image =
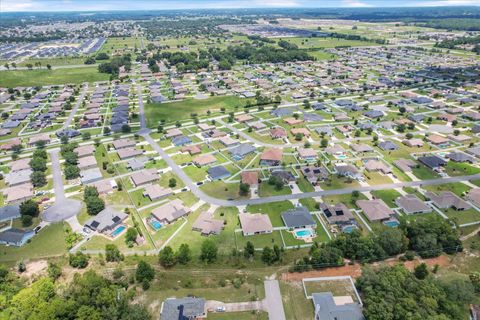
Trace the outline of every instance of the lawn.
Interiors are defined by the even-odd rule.
[[[213,111],[219,111],[222,107],[226,109],[227,112],[234,109],[235,105],[241,107],[245,105],[247,101],[246,99],[242,99],[236,96],[216,96],[201,100],[193,99],[188,99],[176,102],[160,103],[147,103],[145,106],[145,114],[147,121],[148,127],[155,128],[158,126],[160,119],[169,122],[180,120],[185,120],[192,113],[197,113],[198,115],[202,115],[206,114],[207,110]]]
[[[46,227],[42,230],[28,243],[21,247],[12,247],[0,246],[0,262],[13,262],[30,259],[36,259],[55,256],[65,254],[67,249],[64,237],[63,223],[57,223]]]
[[[304,286],[306,290],[308,296],[310,296],[314,293],[323,292],[331,292],[333,296],[350,296],[355,301],[357,301],[357,297],[356,297],[354,289],[349,279],[337,279],[335,280],[329,280],[309,281],[305,281]]]
[[[294,208],[293,204],[289,201],[283,201],[279,202],[267,203],[263,204],[249,205],[247,207],[247,211],[251,213],[258,213],[267,214],[269,217],[273,227],[283,227],[284,225],[283,221],[281,217],[281,213],[287,210]]]
[[[245,246],[248,241],[249,241],[253,244],[256,249],[262,249],[267,246],[271,247],[275,244],[279,246],[279,247],[283,247],[283,243],[281,239],[280,231],[274,231],[269,234],[261,234],[249,236],[244,236],[242,232],[237,232],[235,233],[237,249],[242,251]]]
[[[459,182],[455,183],[450,183],[438,185],[434,185],[424,186],[423,189],[437,193],[444,191],[450,191],[454,193],[459,196],[462,196],[462,194],[467,192],[472,188],[462,183]]]
[[[290,282],[280,281],[280,287],[282,295],[283,304],[285,312],[286,318],[290,320],[300,320],[313,319],[314,313],[314,307],[312,301],[305,297],[304,290],[301,282]]]
[[[281,195],[286,195],[291,194],[291,190],[289,186],[288,185],[281,187],[283,188],[279,190],[278,191],[274,185],[270,185],[268,182],[264,182],[260,184],[259,189],[259,196],[261,197],[265,197]]]
[[[28,86],[61,85],[67,83],[79,84],[85,82],[89,82],[104,81],[109,79],[109,74],[99,73],[96,67],[83,67],[81,68],[74,68],[51,70],[42,69],[40,70],[22,70],[0,71],[0,77],[2,80],[2,85],[6,87]]]
[[[421,164],[420,164],[412,169],[412,173],[418,178],[421,180],[425,180],[438,178],[440,176],[439,175],[430,169],[425,166]]]
[[[449,209],[444,211],[447,216],[451,219],[456,221],[459,225],[473,222],[480,221],[480,212],[473,208],[468,210],[458,211],[455,210],[451,208]]]
[[[389,177],[378,172],[365,172],[366,182],[370,185],[380,185],[392,183],[392,181]]]
[[[347,207],[352,208],[359,208],[355,205],[356,200],[366,200],[367,198],[366,196],[361,193],[360,193],[358,197],[359,198],[356,198],[352,197],[352,194],[333,195],[327,196],[322,196],[323,202],[330,205],[334,205],[338,203],[342,203],[346,205]]]
[[[401,194],[393,189],[388,189],[390,190],[379,190],[371,191],[371,194],[376,198],[382,199],[389,207],[394,208],[398,206],[395,203],[395,199],[401,196]]]
[[[358,187],[359,183],[355,180],[353,180],[349,178],[344,177],[340,177],[336,175],[333,175],[329,181],[323,182],[320,185],[322,189],[327,190],[335,189],[350,188]]]
[[[472,175],[480,173],[480,168],[467,164],[454,162],[453,161],[449,161],[446,166],[445,169],[448,175],[452,176]]]
[[[222,181],[219,180],[215,181],[209,182],[201,186],[202,191],[203,191],[207,194],[216,198],[223,199],[237,199],[241,197],[239,194],[239,183],[226,183]]]

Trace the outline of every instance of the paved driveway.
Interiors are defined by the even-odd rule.
[[[264,283],[265,287],[265,291],[266,297],[264,301],[265,306],[269,316],[269,320],[286,320],[285,316],[282,299],[280,291],[279,282],[276,280],[266,280]]]
[[[207,300],[206,303],[207,310],[210,312],[215,312],[218,307],[223,307],[225,312],[240,312],[258,310],[264,310],[263,301],[250,301],[246,302],[228,303],[224,303],[220,301],[211,300]]]

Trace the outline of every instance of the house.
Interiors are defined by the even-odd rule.
[[[74,149],[73,151],[77,154],[79,158],[87,156],[93,155],[95,151],[95,149],[94,145],[82,145],[84,146],[79,146]]]
[[[332,136],[333,134],[332,128],[329,126],[323,126],[315,128],[315,130],[319,135],[323,135]]]
[[[421,123],[425,118],[425,116],[421,114],[410,114],[409,116],[408,114],[408,119],[412,121],[417,123]]]
[[[380,118],[384,116],[383,112],[382,112],[378,110],[369,110],[365,112],[364,111],[363,115],[369,118],[374,119]]]
[[[161,320],[181,320],[202,319],[206,318],[207,312],[206,307],[206,303],[205,299],[201,298],[191,297],[176,299],[178,298],[171,298],[167,299],[162,303],[161,310]]]
[[[405,213],[410,214],[427,213],[432,211],[432,208],[419,199],[416,195],[412,194],[407,194],[407,195],[396,198],[395,201],[396,205],[401,208]]]
[[[0,244],[6,245],[9,246],[14,246],[18,247],[22,246],[35,235],[35,231],[31,230],[24,230],[13,228],[12,228],[1,232],[0,233]]]
[[[476,146],[478,147],[473,147],[466,150],[465,149],[466,153],[467,153],[472,155],[476,157],[476,158],[480,158],[480,146]]]
[[[388,141],[383,141],[378,144],[378,147],[381,149],[385,151],[393,151],[398,149],[398,146],[394,143],[392,141],[386,140]]]
[[[125,148],[131,148],[135,146],[136,144],[136,142],[134,140],[126,138],[122,138],[124,139],[113,140],[112,144],[116,151],[117,150]]]
[[[116,227],[123,223],[123,221],[127,219],[128,215],[122,211],[118,211],[110,207],[106,207],[105,209],[100,212],[95,216],[91,218],[85,223],[85,227],[87,227],[94,231],[106,234],[112,236],[117,236],[111,233],[117,228]]]
[[[292,172],[291,171],[276,169],[271,172],[271,175],[279,178],[285,183],[287,183],[294,182],[296,179]]]
[[[238,122],[241,123],[243,123],[254,119],[251,115],[247,114],[241,114],[236,116],[235,117],[234,119]]]
[[[242,171],[240,175],[241,175],[241,182],[245,184],[247,184],[251,186],[257,186],[258,184],[258,172],[256,171]]]
[[[7,185],[11,187],[23,184],[28,183],[31,181],[31,176],[33,172],[31,169],[25,169],[23,170],[9,173],[5,175],[5,180]]]
[[[337,175],[342,176],[348,177],[354,179],[359,179],[363,176],[362,175],[354,165],[348,164],[335,164],[334,169],[334,171]]]
[[[328,205],[324,203],[320,203],[320,209],[323,213],[327,219],[330,224],[336,224],[341,226],[350,225],[356,225],[356,221],[352,213],[344,203],[338,203],[334,205]]]
[[[287,134],[284,128],[280,127],[275,127],[270,130],[270,135],[272,138],[273,139],[282,139],[286,137],[287,135]]]
[[[28,142],[29,146],[35,146],[36,144],[41,142],[45,143],[49,143],[50,142],[50,138],[48,134],[41,134],[43,135],[39,135],[31,137]]]
[[[200,167],[212,164],[216,162],[217,160],[214,155],[213,155],[210,153],[206,154],[199,155],[194,158],[193,157],[193,162],[196,166]]]
[[[439,168],[445,166],[447,162],[441,158],[437,156],[422,156],[424,157],[419,157],[418,160],[420,162],[429,168],[433,170],[439,171],[437,170],[441,169]]]
[[[283,156],[282,149],[271,148],[263,151],[260,158],[260,165],[271,166],[277,166],[281,163]]]
[[[122,148],[117,150],[117,153],[120,159],[123,160],[127,159],[143,154],[144,151],[133,147],[125,147],[127,148]]]
[[[183,136],[184,135],[180,136],[175,136],[172,140],[172,144],[176,146],[183,146],[192,143],[192,140],[187,136]]]
[[[293,117],[291,118],[285,118],[284,121],[287,125],[292,126],[299,124],[303,122],[303,120],[294,118]]]
[[[302,173],[306,180],[307,179],[312,185],[316,185],[321,181],[325,180],[329,178],[329,173],[324,167],[310,166],[306,166],[301,168]]]
[[[224,136],[219,139],[220,143],[227,147],[231,147],[236,145],[240,143],[238,140],[235,140],[228,136]]]
[[[109,180],[102,180],[94,182],[92,184],[97,190],[99,194],[108,194],[112,192],[118,187],[116,181],[113,179]]]
[[[144,169],[145,165],[148,161],[148,158],[144,156],[140,157],[138,157],[129,159],[127,163],[127,168],[133,171]]]
[[[12,187],[6,188],[3,190],[4,200],[7,203],[13,203],[22,202],[31,198],[34,196],[33,189],[33,185],[30,183],[26,183],[24,184]]]
[[[431,134],[426,138],[430,143],[435,145],[439,147],[443,147],[448,146],[449,141],[448,140],[448,139],[442,136],[435,134]]]
[[[201,153],[201,150],[199,146],[197,145],[189,145],[191,146],[186,146],[182,147],[180,151],[183,153],[187,152],[191,155],[195,155]]]
[[[242,159],[248,155],[255,152],[256,148],[252,145],[247,143],[243,143],[228,150],[234,160],[238,160],[237,161]]]
[[[244,236],[249,236],[259,234],[267,234],[273,232],[273,227],[268,215],[258,213],[254,214],[243,212],[239,214],[239,218],[242,230]]]
[[[398,159],[393,162],[395,166],[396,166],[403,172],[411,172],[413,168],[417,167],[417,163],[410,159]]]
[[[458,143],[464,143],[471,140],[471,137],[467,135],[463,134],[456,135],[452,134],[446,136],[451,140]]]
[[[425,144],[424,143],[421,139],[417,138],[414,138],[410,139],[406,139],[402,141],[402,143],[409,147],[421,147]]]
[[[370,146],[366,144],[362,143],[358,144],[352,143],[350,146],[352,150],[358,153],[363,153],[372,152],[373,150],[374,149]]]
[[[307,208],[302,206],[300,206],[293,209],[287,210],[281,214],[282,219],[286,227],[290,230],[302,228],[316,228],[316,223],[311,214]]]
[[[224,227],[224,220],[214,219],[213,214],[209,212],[202,212],[192,226],[192,230],[200,232],[203,235],[207,236],[211,234],[219,235],[221,231]]]
[[[180,129],[176,128],[172,128],[172,129],[167,130],[165,136],[167,138],[173,138],[178,137],[183,135],[182,131]]]
[[[182,217],[187,215],[191,212],[190,208],[185,207],[183,203],[180,199],[175,199],[163,205],[152,210],[151,215],[156,219],[162,224],[169,224],[177,220]]]
[[[0,223],[7,221],[10,221],[21,217],[20,209],[20,205],[16,204],[18,205],[8,205],[1,207],[0,208]]]
[[[294,128],[290,130],[293,136],[295,136],[299,135],[306,138],[310,137],[310,133],[308,129],[304,128]]]
[[[480,188],[474,188],[469,191],[467,195],[468,200],[469,200],[475,204],[476,206],[480,207]]]
[[[198,123],[198,128],[202,131],[209,131],[215,129],[215,126],[214,125],[210,125],[206,123],[200,123],[199,125]]]
[[[218,180],[226,178],[230,176],[231,175],[229,171],[223,166],[219,165],[221,166],[210,167],[207,171],[210,178],[210,179],[214,180]]]
[[[158,180],[159,176],[156,169],[152,168],[153,169],[147,169],[140,171],[138,171],[134,173],[130,176],[131,180],[135,187],[138,187],[147,184],[152,183]]]
[[[325,153],[333,155],[345,155],[346,153],[345,149],[340,145],[333,145],[333,146],[325,148]]]
[[[457,162],[462,162],[460,163],[467,162],[472,164],[477,162],[477,161],[474,157],[467,154],[463,152],[452,152],[446,155],[446,157],[452,161]]]
[[[369,159],[371,160],[367,160],[364,165],[366,170],[370,172],[377,172],[379,171],[383,173],[384,174],[388,174],[392,172],[391,168],[382,161],[377,159]]]
[[[317,157],[317,152],[312,148],[303,148],[299,147],[297,150],[299,157],[304,160],[308,162],[311,161],[315,161]]]
[[[319,293],[312,293],[312,299],[314,306],[314,320],[366,320],[362,313],[361,306],[353,301],[350,296],[346,297],[333,297],[332,292],[323,292]],[[349,298],[346,303],[344,302],[345,298]],[[344,299],[337,299],[342,298]]]
[[[430,191],[429,191],[424,195],[428,198],[440,209],[446,209],[453,208],[454,210],[461,211],[470,209],[471,205],[453,193],[449,191],[444,191],[439,193],[438,195]]]
[[[267,127],[263,122],[259,121],[254,121],[256,122],[252,122],[247,125],[253,129],[253,130],[258,131],[266,128]]]
[[[80,170],[83,170],[93,168],[97,166],[96,158],[93,156],[87,156],[78,159],[78,163],[77,165]]]
[[[103,179],[102,173],[101,172],[99,168],[94,168],[90,169],[84,170],[80,172],[80,179],[82,183],[83,184],[87,184],[92,183],[99,180]]]
[[[287,116],[293,114],[293,110],[289,108],[278,108],[276,109],[271,111],[270,115],[277,117],[282,117]]]
[[[156,184],[152,184],[145,187],[143,194],[143,196],[148,198],[152,201],[153,201],[166,197],[170,196],[173,192],[170,188],[164,188]]]
[[[394,215],[394,212],[387,206],[383,200],[379,199],[375,199],[373,200],[357,200],[356,203],[367,217],[371,221],[381,221],[390,219],[390,217]]]
[[[14,172],[30,169],[30,164],[31,158],[23,158],[18,160],[10,162],[10,172]]]

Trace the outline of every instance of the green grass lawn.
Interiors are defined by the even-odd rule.
[[[430,169],[425,166],[421,164],[420,164],[412,169],[412,173],[418,178],[421,180],[425,180],[438,178],[440,176],[439,175]]]
[[[291,190],[289,186],[287,185],[282,187],[284,188],[277,190],[274,185],[270,185],[268,182],[264,182],[260,184],[259,189],[259,196],[261,197],[265,197],[281,195],[286,195],[291,194]]]
[[[480,168],[467,164],[449,161],[446,166],[445,168],[448,175],[451,176],[474,175],[480,173]]]
[[[350,179],[345,177],[340,177],[336,175],[333,175],[329,181],[323,182],[320,184],[321,188],[325,190],[338,189],[354,187],[358,187],[359,183],[355,180]]]
[[[284,225],[281,217],[281,213],[287,210],[294,208],[293,204],[289,201],[284,201],[280,202],[276,202],[263,204],[253,205],[247,205],[247,211],[251,213],[258,213],[267,214],[269,217],[274,228],[275,227],[283,227]]]
[[[370,185],[379,185],[392,183],[392,181],[389,177],[378,172],[365,172],[366,182]]]
[[[451,208],[447,210],[445,210],[445,214],[451,219],[455,220],[458,224],[463,224],[478,221],[480,221],[480,212],[473,208],[468,210],[458,211],[455,210]]]
[[[30,259],[36,259],[55,256],[65,254],[67,249],[64,237],[63,223],[57,223],[46,227],[42,230],[28,243],[21,247],[12,247],[0,246],[0,262],[13,262]]]
[[[222,199],[237,199],[242,197],[239,194],[239,183],[226,183],[222,181],[218,180],[219,181],[215,181],[209,182],[201,186],[201,189],[207,194],[214,197]]]
[[[266,234],[261,234],[249,236],[244,236],[242,232],[238,232],[235,234],[236,240],[237,249],[242,250],[246,245],[249,240],[253,244],[255,248],[262,249],[267,246],[271,247],[275,244],[279,246],[279,247],[283,247],[283,243],[281,239],[280,231],[273,231],[272,233]]]
[[[303,287],[301,282],[292,282],[280,281],[280,288],[282,295],[283,304],[285,312],[286,318],[290,320],[301,320],[312,319],[314,314],[314,307],[312,301],[306,298]]]
[[[330,205],[334,205],[338,203],[342,203],[346,205],[347,207],[352,208],[359,208],[355,205],[356,200],[366,200],[367,198],[366,196],[361,193],[360,193],[358,198],[356,198],[352,197],[352,194],[333,195],[327,196],[323,196],[322,198],[325,203]]]
[[[431,191],[437,193],[444,191],[450,191],[461,197],[463,193],[467,192],[472,188],[462,183],[458,182],[456,183],[450,183],[438,185],[434,185],[424,186],[423,189]]]
[[[299,188],[302,192],[312,192],[315,190],[311,183],[306,179],[302,177],[297,180],[297,184]]]
[[[200,100],[192,99],[188,99],[181,101],[165,103],[147,103],[145,106],[145,114],[147,121],[148,127],[152,128],[156,128],[162,119],[168,122],[180,120],[184,120],[188,117],[189,118],[191,113],[196,113],[199,115],[205,115],[208,109],[212,112],[219,111],[222,107],[226,109],[227,112],[232,110],[236,106],[243,107],[247,101],[246,99],[242,99],[236,96],[216,96]]]
[[[83,68],[74,68],[51,70],[24,70],[2,71],[0,73],[0,77],[2,80],[2,85],[6,87],[48,85],[71,83],[77,84],[85,82],[105,81],[109,79],[109,74],[99,73],[96,67],[85,67]]]
[[[395,190],[391,189],[389,190],[379,190],[371,191],[371,194],[376,198],[382,199],[389,207],[394,208],[398,206],[395,203],[395,199],[401,196],[401,194]]]

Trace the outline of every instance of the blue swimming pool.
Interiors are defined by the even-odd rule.
[[[149,222],[152,227],[155,231],[158,231],[162,226],[162,225],[159,221],[155,219],[151,219],[150,222]]]
[[[348,158],[347,155],[342,155],[344,154],[340,155],[337,155],[336,158],[339,159],[347,159]]]
[[[118,226],[111,234],[114,237],[118,236],[121,232],[122,232],[127,228],[123,225]]]
[[[356,228],[357,230],[357,227],[352,225],[348,226],[347,226],[342,229],[343,232],[346,233],[352,233]]]
[[[295,230],[294,232],[296,237],[299,238],[304,238],[313,237],[314,235],[313,231],[310,229],[302,229],[298,230]]]
[[[398,227],[400,223],[398,221],[392,220],[390,221],[388,221],[384,222],[384,226],[385,224],[386,226],[394,228],[394,227]]]

